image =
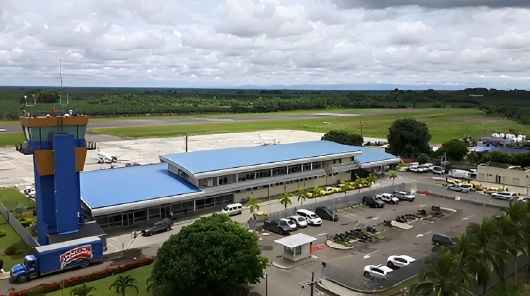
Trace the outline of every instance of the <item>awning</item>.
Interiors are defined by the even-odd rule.
[[[274,241],[279,244],[289,248],[293,248],[301,246],[317,240],[316,238],[306,235],[302,233],[298,233],[298,234],[293,235],[277,240]]]

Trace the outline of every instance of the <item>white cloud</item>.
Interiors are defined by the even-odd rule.
[[[504,88],[530,88],[530,46],[530,10],[525,2],[514,0],[501,1],[485,0],[443,0],[439,1],[415,0],[370,1],[362,0],[198,0],[193,1],[157,0],[150,1],[126,0],[59,1],[1,0],[0,5],[0,62],[3,85],[57,85],[58,59],[62,60],[65,86],[165,86],[169,87],[210,86],[321,84],[385,84],[458,87],[477,86]]]

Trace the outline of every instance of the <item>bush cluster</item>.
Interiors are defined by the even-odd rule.
[[[4,254],[9,256],[14,255],[16,255],[19,250],[17,247],[10,246],[10,247],[5,248],[4,250]]]
[[[138,259],[132,262],[113,267],[106,268],[87,275],[77,276],[65,279],[63,282],[65,288],[74,286],[97,280],[113,275],[125,272],[132,269],[151,264],[154,260],[154,257]],[[61,282],[53,282],[53,283],[37,285],[37,286],[23,290],[13,292],[8,295],[12,296],[22,296],[26,295],[30,293],[43,294],[50,293],[61,289]]]
[[[2,229],[0,229],[0,237],[2,237],[6,236],[6,231]]]

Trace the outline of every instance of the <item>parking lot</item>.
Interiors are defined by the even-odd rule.
[[[318,258],[316,263],[305,266],[298,267],[298,269],[304,269],[308,272],[317,270],[317,277],[322,262],[337,267],[354,276],[362,277],[364,265],[373,264],[385,264],[389,255],[408,255],[415,258],[421,258],[431,254],[433,248],[431,238],[433,233],[441,233],[451,236],[457,236],[463,233],[468,223],[481,223],[484,216],[492,216],[499,213],[498,208],[480,206],[430,195],[426,196],[418,194],[414,202],[401,202],[397,205],[386,204],[384,208],[370,208],[366,206],[355,206],[337,210],[341,219],[337,222],[324,221],[322,225],[317,227],[310,226],[295,232],[301,232],[316,238],[314,245],[326,243],[327,236],[357,228],[363,228],[367,226],[374,226],[383,234],[384,239],[371,243],[354,243],[354,248],[347,250],[341,250],[330,248],[319,249],[313,253]],[[409,223],[414,227],[409,230],[404,230],[393,227],[384,227],[381,223],[385,220],[393,220],[398,216],[415,213],[420,209],[426,209],[428,213],[433,205],[455,209],[458,213],[445,214],[444,217],[437,218],[433,221],[425,220],[417,220]],[[283,247],[273,241],[282,237],[276,234],[260,235],[260,242],[264,249],[262,254],[272,261],[279,261],[278,257],[283,253]]]

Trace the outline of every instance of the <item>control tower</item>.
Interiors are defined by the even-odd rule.
[[[87,152],[85,137],[86,127],[88,123],[88,117],[84,116],[67,116],[25,117],[19,117],[25,137],[25,143],[16,147],[21,153],[33,155],[35,184],[38,240],[40,245],[47,245],[53,243],[50,236],[72,237],[68,234],[78,233],[80,229],[85,223],[82,213],[80,195],[80,184],[79,173],[83,171]]]

